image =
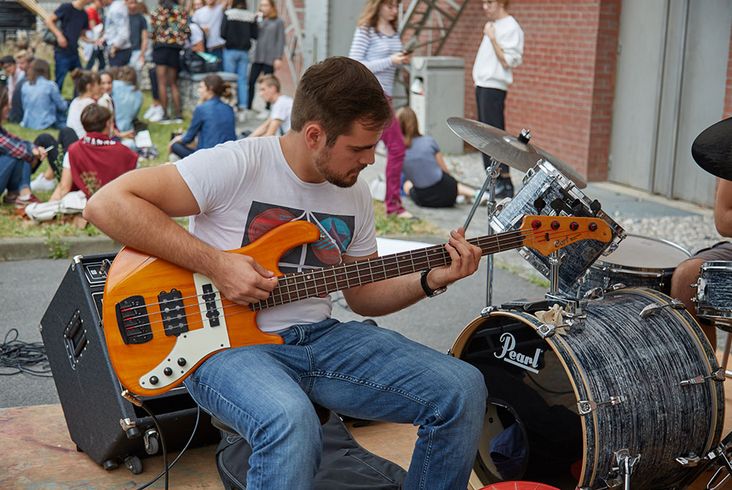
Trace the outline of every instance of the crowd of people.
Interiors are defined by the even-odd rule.
[[[139,0],[74,0],[60,5],[45,22],[54,39],[54,74],[47,60],[35,59],[30,49],[0,58],[7,80],[9,111],[7,120],[35,130],[59,130],[53,143],[45,137],[51,160],[62,158],[69,145],[86,134],[79,114],[92,103],[109,109],[114,123],[110,135],[135,151],[135,135],[149,123],[183,123],[183,106],[179,77],[181,69],[202,75],[198,88],[199,99],[189,128],[174,135],[167,146],[171,161],[237,138],[236,124],[252,117],[263,120],[256,128],[239,135],[253,137],[285,134],[289,129],[293,98],[281,92],[280,80],[273,74],[283,65],[285,29],[274,0],[259,0],[252,6],[245,0],[161,0],[152,12]],[[458,182],[450,175],[435,139],[421,133],[407,107],[398,112],[392,104],[392,119],[381,135],[387,151],[385,206],[388,214],[402,218],[415,218],[402,205],[401,198],[408,195],[418,206],[441,207],[472,199],[476,191]],[[483,2],[488,19],[473,72],[479,119],[502,129],[505,93],[512,80],[511,69],[521,63],[524,36],[517,22],[507,12],[508,0]],[[393,0],[368,0],[357,23],[349,55],[373,71],[390,103],[398,69],[410,63],[411,53],[404,49],[397,29],[398,2]],[[30,182],[33,191],[52,190],[62,174],[60,161],[55,161]],[[513,193],[508,168],[502,165],[497,188],[498,197],[510,197]],[[149,79],[152,101],[144,115],[139,115],[144,98],[138,86]],[[61,94],[69,74],[74,87],[74,98],[68,101]],[[236,82],[235,92],[214,72],[234,73]],[[251,110],[257,91],[267,107],[261,114]]]
[[[27,188],[35,192],[56,190],[52,197],[63,195],[70,182],[71,189],[80,188],[75,181],[63,180],[63,167],[69,168],[70,145],[86,137],[87,132],[81,117],[88,106],[96,105],[109,111],[111,124],[108,137],[138,152],[135,136],[150,123],[183,123],[183,111],[179,75],[182,69],[200,76],[198,105],[193,109],[193,118],[185,133],[172,138],[168,148],[173,160],[236,138],[236,122],[249,118],[266,119],[262,134],[285,133],[289,128],[290,97],[279,94],[279,80],[272,74],[282,63],[284,48],[284,24],[278,15],[274,0],[260,0],[256,9],[248,9],[247,0],[195,0],[186,4],[164,0],[151,12],[139,0],[74,0],[60,5],[45,21],[53,46],[53,75],[50,61],[34,57],[34,50],[29,48],[0,58],[0,67],[4,72],[7,99],[5,120],[33,130],[46,130],[41,136],[48,166],[18,192],[15,177],[0,181],[7,202],[25,201]],[[259,78],[264,78],[261,91],[266,104],[265,113],[255,113],[252,108]],[[139,85],[150,80],[152,103],[142,116],[143,95]],[[231,94],[229,85],[216,73],[221,71],[236,74],[236,92]],[[64,99],[62,91],[69,79],[73,86],[73,98]],[[234,97],[234,109],[221,99]],[[39,166],[35,164],[29,168],[32,174]],[[273,115],[269,114],[270,104],[274,105]],[[272,93],[271,86],[277,86],[276,94]],[[107,134],[106,128],[95,132]],[[6,138],[19,139],[7,133]],[[6,166],[12,170],[16,164]]]

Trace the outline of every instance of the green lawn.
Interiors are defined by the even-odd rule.
[[[55,221],[37,223],[17,216],[13,206],[0,205],[0,237],[44,237],[49,247],[49,256],[59,258],[64,256],[64,247],[59,245],[66,236],[93,236],[102,234],[99,230],[90,224],[81,229],[69,224],[62,224]],[[381,236],[388,235],[427,235],[442,234],[440,230],[427,222],[416,220],[403,220],[392,217],[387,217],[382,203],[374,202],[377,234]],[[151,122],[148,127],[153,142],[161,155],[153,160],[140,161],[140,165],[145,167],[158,165],[167,162],[167,146],[171,133],[177,129],[187,127],[190,121],[190,114],[186,113],[182,125],[165,125]],[[43,131],[27,129],[15,124],[5,123],[6,129],[24,139],[32,141],[39,133],[48,132],[55,136],[57,131],[52,129]],[[151,103],[150,92],[143,92],[144,100],[140,114],[144,113]],[[71,81],[67,78],[62,95],[68,99],[72,94]],[[47,200],[50,196],[50,192],[38,193],[40,200]],[[43,171],[48,166],[45,161],[38,171]],[[181,220],[181,224],[185,225],[185,220]]]

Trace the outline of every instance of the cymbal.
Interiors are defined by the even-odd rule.
[[[573,181],[578,188],[586,188],[586,181],[576,170],[553,155],[529,143],[525,143],[502,130],[481,122],[459,117],[451,117],[446,121],[449,128],[460,138],[481,152],[493,158],[497,161],[505,164],[520,171],[525,172],[534,167],[540,159],[546,160],[556,167],[558,171]]]
[[[732,180],[732,117],[716,123],[706,129],[699,134],[694,141],[691,148],[691,153],[694,159],[699,166],[706,171],[718,177],[728,180]]]

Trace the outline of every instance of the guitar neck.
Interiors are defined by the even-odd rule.
[[[322,296],[336,291],[409,274],[427,269],[444,266],[450,263],[451,259],[444,245],[437,245],[426,248],[397,253],[371,259],[298,273],[288,274],[279,278],[278,285],[267,300],[251,304],[250,308],[255,311],[313,297]],[[469,239],[468,242],[479,247],[484,255],[515,249],[524,245],[524,234],[520,231],[512,231],[494,235],[490,235]]]

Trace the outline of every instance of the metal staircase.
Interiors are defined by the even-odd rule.
[[[415,53],[420,55],[429,56],[439,55],[442,50],[447,39],[457,23],[469,0],[411,0],[406,7],[400,22],[400,29],[402,40],[406,42],[411,39],[417,39]]]
[[[406,0],[401,4],[403,9],[399,26],[402,39],[406,42],[411,39],[416,39],[415,54],[426,56],[439,55],[447,39],[457,23],[469,0]],[[303,51],[305,8],[306,0],[277,0],[277,9],[285,25],[285,54],[294,87],[306,68],[303,61]]]

